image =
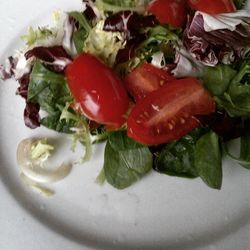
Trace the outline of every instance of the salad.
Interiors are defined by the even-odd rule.
[[[85,151],[82,161],[91,160],[93,144],[106,142],[103,168],[98,178],[99,182],[106,181],[117,189],[123,189],[133,184],[151,171],[172,176],[191,178],[199,177],[211,188],[220,189],[222,184],[222,158],[226,154],[246,169],[250,168],[250,12],[244,9],[245,1],[241,0],[155,0],[151,1],[141,0],[83,0],[82,10],[65,13],[54,12],[55,26],[32,28],[22,37],[26,45],[11,56],[0,67],[0,77],[4,80],[14,77],[18,82],[17,94],[25,99],[24,116],[24,124],[31,129],[36,129],[41,126],[71,136],[74,148],[78,142],[83,145]],[[50,171],[43,167],[54,148],[44,139],[26,139],[19,144],[17,152],[18,162],[21,166],[23,178],[37,188],[41,188],[40,183],[53,182],[61,179],[70,173],[72,165],[63,163],[57,170]],[[227,145],[229,140],[240,138],[240,153],[237,157],[230,152]],[[50,194],[49,190],[42,189]]]

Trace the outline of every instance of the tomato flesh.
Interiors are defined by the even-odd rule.
[[[155,15],[159,22],[163,24],[168,24],[174,27],[182,27],[184,24],[186,20],[187,15],[186,0],[156,0],[154,1],[153,2],[149,4],[147,9],[149,13]]]
[[[76,58],[66,69],[66,76],[68,81],[68,85],[75,100],[80,106],[83,112],[88,118],[101,124],[105,124],[113,128],[118,128],[126,121],[125,114],[128,109],[129,101],[127,93],[122,81],[116,76],[112,69],[104,64],[95,57],[87,53],[83,53]]]
[[[202,115],[209,114],[215,111],[215,102],[208,92],[203,87],[199,81],[195,78],[190,78],[192,77],[173,81],[150,93],[145,98],[138,101],[132,110],[128,118],[128,136],[141,143],[149,145],[155,145],[165,143],[179,139],[188,133],[193,129],[199,125],[199,121],[195,117],[195,115]]]
[[[140,99],[144,98],[147,94],[157,89],[162,86],[166,83],[175,79],[173,75],[162,69],[156,67],[149,63],[144,63],[127,75],[124,80],[125,85],[128,91],[133,98],[137,101]]]
[[[196,10],[198,10],[206,13],[213,14],[228,13],[237,11],[233,1],[231,0],[188,0],[190,7]]]

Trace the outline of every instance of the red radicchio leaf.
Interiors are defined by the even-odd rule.
[[[27,101],[28,92],[28,88],[30,79],[30,73],[23,75],[19,80],[18,78],[19,85],[18,90],[17,88],[16,94],[22,96],[26,101],[26,106],[24,110],[23,116],[24,118],[24,122],[26,126],[32,129],[34,129],[40,126],[40,119],[39,112],[40,108],[39,104],[35,103],[31,103]]]
[[[90,2],[92,1],[87,0],[83,0],[84,5],[85,3],[86,9],[85,8],[84,13],[86,17],[88,20],[92,20],[96,18],[96,15],[93,9],[92,8],[92,7]]]
[[[63,48],[67,51],[66,52],[73,56],[75,56],[77,53],[74,43],[73,38],[72,40],[74,31],[79,29],[79,26],[77,22],[76,23],[73,17],[67,16],[64,22],[63,28],[64,30],[64,32],[62,44]]]
[[[215,132],[220,136],[222,137],[224,141],[228,141],[234,139],[235,139],[243,135],[244,135],[247,130],[249,131],[250,127],[249,124],[250,120],[247,120],[243,123],[241,118],[235,118],[229,117],[227,113],[222,111],[217,111],[217,112],[204,116],[196,116],[196,118],[200,121],[202,125],[209,128]]]
[[[183,35],[183,43],[187,50],[194,55],[196,59],[205,63],[213,66],[220,62],[230,63],[237,59],[241,57],[247,47],[250,48],[250,33],[245,29],[243,25],[238,25],[234,31],[231,31],[226,29],[222,29],[206,32],[204,28],[204,22],[202,14],[196,14],[192,20],[189,19],[188,23]]]
[[[136,37],[129,40],[127,42],[124,48],[119,50],[117,54],[115,63],[116,65],[119,64],[123,63],[131,59],[135,56],[136,50],[136,49],[141,42],[145,39],[145,36],[141,34]]]
[[[7,58],[5,66],[1,65],[0,66],[0,79],[5,80],[10,79],[14,74],[14,70],[16,67],[17,62],[16,58],[15,58],[11,56]]]
[[[32,57],[34,57],[41,60],[45,63],[48,64],[53,71],[58,72],[62,72],[68,64],[72,62],[72,61],[71,57],[70,57],[62,46],[58,46],[46,47],[39,46],[34,48],[30,50],[25,53],[25,56],[27,60]]]
[[[27,102],[28,88],[29,82],[30,72],[28,73],[23,75],[18,79],[16,80],[19,82],[19,86],[17,89],[16,94],[22,96],[26,101],[26,105],[23,116],[24,116],[24,122],[26,126],[32,129],[36,128],[40,126],[40,120],[39,111],[40,107],[39,104],[36,104]],[[6,64],[5,67],[1,65],[0,66],[0,77],[4,80],[6,80],[10,78],[15,75],[14,71],[16,67],[17,62],[17,58],[10,57],[6,60]]]
[[[152,27],[159,23],[158,22],[155,17],[156,16],[150,15],[146,16],[140,15],[138,13],[130,11],[121,11],[109,17],[105,20],[104,27],[103,29],[106,31],[121,32],[125,34],[127,39],[129,39],[135,35],[134,33],[141,28],[148,27]]]
[[[27,99],[28,91],[28,87],[30,78],[28,77],[30,77],[30,73],[28,74],[23,75],[19,80],[18,78],[19,86],[17,89],[16,94],[22,96],[26,101]]]
[[[106,31],[115,32],[121,32],[125,35],[127,42],[125,48],[119,50],[116,59],[116,64],[120,64],[129,60],[135,56],[135,51],[138,46],[145,38],[144,34],[139,33],[139,29],[146,27],[153,27],[158,24],[158,22],[154,15],[150,15],[144,16],[137,13],[138,12],[126,11],[121,11],[109,17],[105,20],[104,27],[103,29]]]
[[[40,108],[39,104],[27,102],[24,111],[24,122],[26,126],[32,129],[34,129],[40,126],[40,119],[39,112]]]

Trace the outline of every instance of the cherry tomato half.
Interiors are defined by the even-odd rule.
[[[157,0],[153,1],[149,4],[147,9],[149,13],[155,15],[159,22],[163,24],[168,24],[174,27],[182,27],[185,22],[187,15],[186,0]]]
[[[198,10],[206,13],[213,14],[228,13],[237,11],[236,10],[236,8],[234,4],[233,0],[188,0],[190,7],[196,10]]]
[[[112,69],[104,64],[95,57],[87,53],[83,53],[76,58],[66,69],[66,76],[68,81],[68,85],[72,94],[75,99],[75,101],[79,103],[83,112],[88,118],[101,124],[105,124],[113,128],[118,128],[126,121],[125,114],[128,109],[129,101],[127,93],[122,81],[116,76]]]
[[[128,91],[133,97],[136,101],[143,98],[149,93],[157,89],[166,83],[175,79],[173,75],[162,69],[156,67],[149,63],[144,63],[138,67],[126,76],[124,80],[125,85]]]
[[[151,145],[155,145],[165,143],[179,139],[188,133],[200,124],[194,115],[202,115],[209,114],[215,111],[215,102],[208,92],[208,91],[204,89],[200,82],[195,78],[190,78],[192,77],[173,81],[150,93],[145,98],[138,101],[132,110],[128,118],[128,136],[141,143]]]

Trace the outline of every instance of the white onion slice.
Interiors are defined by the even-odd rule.
[[[35,182],[40,183],[50,183],[58,181],[66,177],[70,172],[72,168],[72,165],[63,163],[57,168],[55,170],[51,170],[43,166],[42,162],[41,161],[33,160],[31,157],[31,153],[32,147],[37,141],[37,139],[23,139],[19,144],[17,150],[17,161],[22,173],[29,178]]]
[[[54,191],[44,186],[39,184],[39,183],[33,181],[25,175],[22,172],[20,175],[21,180],[29,187],[40,194],[41,194],[46,197],[50,197],[54,195],[55,193]]]

